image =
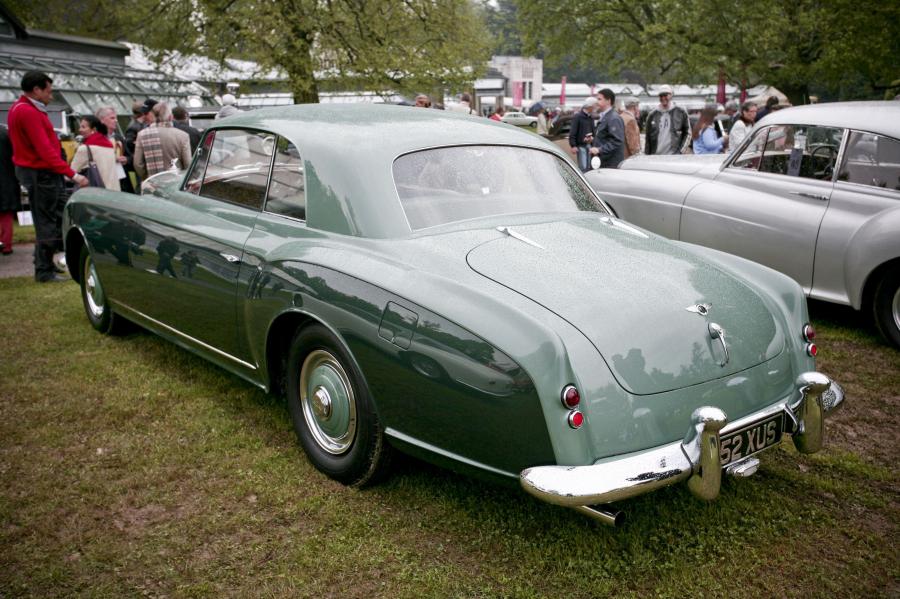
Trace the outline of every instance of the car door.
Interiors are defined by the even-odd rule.
[[[185,341],[199,346],[234,365],[252,368],[246,361],[247,351],[237,335],[236,293],[244,246],[252,230],[265,198],[275,136],[268,133],[239,129],[219,129],[208,132],[202,141],[183,187],[165,200],[165,219],[144,218],[140,224],[145,233],[144,270],[151,278],[145,286],[147,297],[144,303],[147,313]]]
[[[839,128],[798,125],[774,125],[759,130],[741,152],[725,165],[712,182],[699,184],[686,197],[680,222],[680,239],[732,253],[776,269],[794,278],[808,293],[812,285],[816,243],[820,225],[827,209],[833,187],[834,165],[840,146],[843,131]]]
[[[849,131],[828,210],[822,223],[816,250],[813,296],[831,301],[859,306],[862,284],[870,271],[854,272],[847,258],[851,251],[870,267],[894,257],[900,244],[900,233],[888,225],[887,211],[900,209],[900,140],[869,132]]]

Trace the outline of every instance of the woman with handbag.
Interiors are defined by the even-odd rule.
[[[118,163],[114,145],[107,136],[108,131],[106,125],[93,115],[81,116],[79,131],[83,141],[76,151],[71,164],[72,169],[85,175],[90,181],[89,185],[117,191],[121,190],[117,169]]]

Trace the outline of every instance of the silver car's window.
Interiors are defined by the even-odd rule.
[[[798,125],[778,125],[769,127],[759,171],[796,177],[824,180],[831,180],[834,173],[835,165],[843,134],[843,130],[839,128]]]
[[[752,170],[758,170],[762,157],[762,152],[765,145],[766,136],[768,129],[757,131],[749,143],[731,165],[731,167]]]
[[[218,130],[211,146],[208,162],[199,193],[201,196],[225,201],[258,209],[262,207],[266,191],[271,160],[275,143],[275,134],[242,130]]]
[[[871,133],[853,131],[849,136],[848,143],[838,179],[847,182],[895,190],[900,190],[900,141],[887,137]]]
[[[401,156],[394,162],[393,173],[399,197],[411,227],[415,230],[451,222],[493,215],[540,212],[581,211],[605,212],[605,208],[565,161],[550,153],[532,149],[500,146],[463,146],[425,150]]]
[[[278,137],[275,150],[275,159],[272,171],[272,176],[265,207],[266,211],[291,217],[306,220],[306,206],[303,162],[296,146],[288,140],[282,137]]]

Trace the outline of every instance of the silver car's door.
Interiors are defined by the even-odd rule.
[[[845,303],[860,307],[862,286],[871,269],[881,263],[896,257],[900,243],[900,232],[885,224],[890,222],[885,216],[888,210],[900,210],[900,140],[868,132],[850,131],[841,161],[828,211],[822,223],[817,245],[812,296],[834,302]]]
[[[680,239],[718,249],[744,257],[783,272],[798,281],[808,293],[812,285],[816,239],[832,193],[834,168],[840,146],[843,130],[836,128],[793,125],[775,125],[758,130],[749,144],[722,168],[713,182],[698,185],[688,195],[683,206],[680,229]]]

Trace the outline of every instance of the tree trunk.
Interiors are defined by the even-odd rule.
[[[778,87],[788,98],[792,105],[803,105],[809,103],[809,84],[805,83],[787,84],[778,85]]]
[[[317,83],[312,75],[301,75],[289,74],[289,83],[293,96],[294,103],[298,104],[315,103],[319,102]]]

